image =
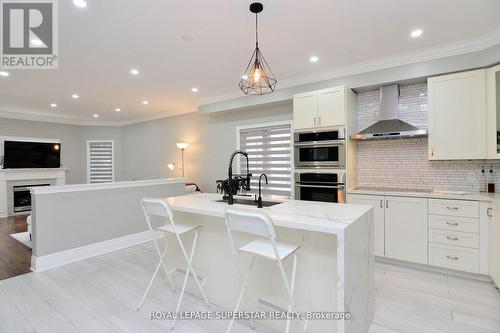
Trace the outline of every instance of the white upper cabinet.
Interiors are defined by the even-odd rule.
[[[314,128],[318,122],[317,118],[318,110],[318,94],[315,92],[309,92],[296,95],[293,98],[293,121],[295,129]]]
[[[322,127],[337,126],[341,126],[345,125],[345,118],[346,114],[345,109],[345,87],[341,86],[322,90],[318,91],[318,126]]]
[[[429,160],[478,159],[487,159],[486,122],[487,115],[486,108],[486,71],[482,69],[428,78],[429,126]]]
[[[488,158],[493,159],[500,159],[500,65],[487,69],[487,97],[488,127],[487,131],[488,151]]]
[[[345,126],[346,112],[346,88],[341,86],[294,95],[293,100],[293,121],[295,129],[311,129],[325,127]]]
[[[427,199],[421,198],[397,197],[386,197],[385,222],[385,256],[391,258],[424,264],[427,264],[427,252],[428,248],[427,241],[427,234],[428,230],[427,221]]]

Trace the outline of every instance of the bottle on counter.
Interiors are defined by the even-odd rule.
[[[488,184],[487,189],[488,187],[488,193],[495,193],[495,189],[496,177],[495,173],[492,168],[492,165],[488,174]]]
[[[486,167],[482,166],[481,172],[479,175],[479,187],[480,192],[487,192],[487,178],[485,168]]]

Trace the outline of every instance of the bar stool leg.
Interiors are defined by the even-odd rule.
[[[137,310],[140,310],[146,297],[149,292],[152,285],[160,268],[164,262],[163,260],[166,254],[167,249],[166,248],[160,256],[160,259],[156,267],[153,275],[139,304],[137,308]]]
[[[161,261],[163,262],[162,263],[163,269],[167,278],[169,282],[173,292],[177,291],[176,290],[172,280],[169,272],[166,265],[167,263],[166,259]],[[156,239],[152,240],[154,241],[155,247],[158,254],[161,258],[160,249]],[[164,238],[164,246],[165,252],[167,249],[167,240],[165,235]]]
[[[244,295],[245,295],[246,298],[246,289],[248,280],[254,264],[255,260],[256,257],[252,257],[249,269],[247,274],[243,282],[241,291],[234,310],[233,313],[237,312],[240,306],[240,304]],[[231,329],[235,319],[234,320],[234,316],[231,320],[229,325],[225,333],[229,333]]]
[[[205,293],[192,266],[192,261],[197,243],[198,233],[196,230],[193,242],[191,251],[189,257],[183,244],[182,240],[178,236],[180,247],[186,259],[187,263],[187,267],[184,279],[182,288],[180,293],[178,302],[176,308],[176,314],[179,312],[185,290],[187,283],[188,278],[190,273],[192,273],[194,278],[203,297],[208,307],[211,304],[209,303]],[[175,328],[176,322],[176,318],[174,318],[171,328]]]

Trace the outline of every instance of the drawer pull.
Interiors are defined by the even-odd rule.
[[[452,256],[447,256],[449,255],[445,256],[450,260],[458,260],[459,258],[460,257]]]
[[[457,210],[460,208],[458,207],[454,206],[456,207],[447,206],[445,207],[449,210]]]
[[[457,237],[453,237],[447,236],[446,238],[449,240],[456,241],[460,239]]]
[[[447,225],[452,226],[457,226],[460,224],[456,222],[446,222]]]

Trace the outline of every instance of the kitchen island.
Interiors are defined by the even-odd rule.
[[[275,224],[278,240],[300,246],[295,287],[295,300],[299,311],[320,316],[334,312],[347,312],[351,315],[349,320],[308,319],[308,332],[367,332],[373,316],[373,234],[372,230],[373,210],[371,206],[338,204],[288,200],[279,204],[260,209],[269,215]],[[234,266],[224,221],[224,211],[228,207],[227,203],[219,202],[221,194],[191,194],[167,198],[174,212],[175,219],[202,225],[193,264],[198,274],[208,280],[204,288],[210,301],[230,310],[234,307],[240,287],[237,273]],[[241,311],[269,311],[261,303],[269,303],[286,307],[287,295],[277,268],[273,263],[261,260],[257,262],[249,283],[248,292],[251,308],[242,307]],[[185,263],[176,246],[170,246],[168,256],[169,266],[185,268]],[[255,238],[245,234],[236,234],[235,240],[237,248]],[[282,331],[285,321],[275,321],[267,320],[260,323]],[[250,259],[242,255],[241,262],[243,271],[247,269]],[[187,289],[193,294],[198,295],[194,282],[190,281]],[[254,206],[236,204],[232,206],[244,209],[259,209]],[[296,321],[292,325],[293,331],[298,331],[302,322]],[[182,274],[175,274],[176,284],[181,282]],[[291,262],[285,262],[285,267],[289,272]],[[175,239],[169,239],[169,244],[175,244]],[[191,244],[189,238],[185,244]]]

